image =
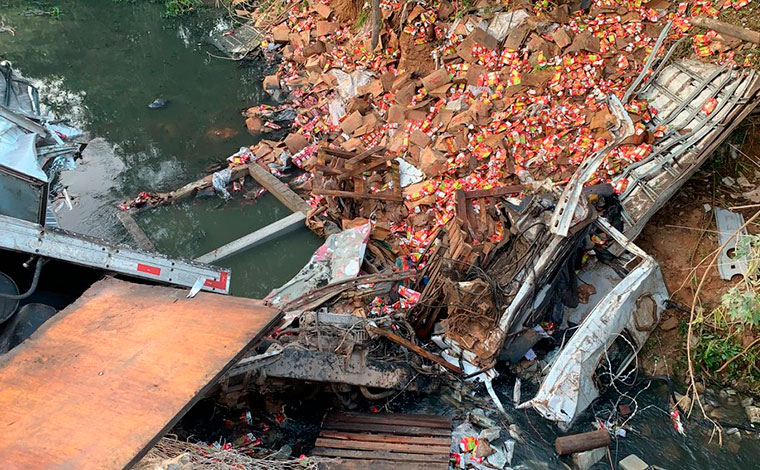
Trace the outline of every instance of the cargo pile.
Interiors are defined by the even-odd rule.
[[[372,219],[394,257],[410,256],[416,262],[442,230],[450,232],[455,221],[469,249],[484,254],[503,240],[505,229],[493,207],[493,196],[518,196],[523,191],[544,192],[560,189],[585,159],[615,140],[612,133],[621,124],[609,107],[610,95],[621,98],[639,75],[661,32],[671,22],[666,39],[656,54],[663,55],[667,46],[691,33],[690,17],[718,15],[720,8],[743,8],[747,1],[669,3],[665,0],[593,1],[587,11],[576,11],[581,1],[552,6],[547,2],[478,3],[473,7],[447,1],[415,2],[381,1],[382,24],[376,49],[371,49],[372,14],[358,30],[354,22],[339,21],[339,2],[291,2],[286,20],[274,27],[263,48],[283,55],[278,72],[264,80],[264,88],[276,97],[284,97],[297,114],[286,139],[281,143],[265,140],[252,148],[253,158],[277,172],[288,159],[311,175],[300,188],[305,191],[315,214],[309,225],[319,232],[325,219],[344,227],[356,219]],[[630,164],[646,158],[667,127],[649,126],[652,111],[646,102],[630,99],[624,104],[636,133],[616,146],[587,184],[612,183],[616,191],[624,191],[627,181],[616,177]],[[737,41],[711,31],[691,38],[695,55],[732,66]],[[256,107],[247,112],[249,130],[254,133],[280,127]],[[478,257],[473,254],[459,259],[470,264]]]

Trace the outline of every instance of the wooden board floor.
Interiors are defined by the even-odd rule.
[[[312,454],[317,456],[337,458],[327,463],[328,470],[352,470],[356,469],[391,470],[403,469],[408,470],[448,470],[451,435],[451,418],[433,415],[395,414],[370,414],[347,412],[331,412],[326,416]]]
[[[187,290],[138,284],[109,278],[96,283],[79,299],[42,326],[31,338],[0,358],[0,460],[2,469],[118,469],[131,467],[213,384],[279,317],[277,312],[264,306],[261,301],[201,292],[193,299],[186,299]]]

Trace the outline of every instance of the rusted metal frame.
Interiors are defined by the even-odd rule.
[[[520,193],[529,187],[521,184],[519,185],[513,185],[494,188],[481,190],[463,191],[466,199],[473,199],[493,197],[498,197],[514,193]]]
[[[285,311],[299,310],[301,306],[320,298],[325,295],[332,294],[331,297],[349,289],[355,288],[360,285],[364,284],[373,283],[392,282],[399,281],[414,277],[418,274],[413,271],[402,271],[404,272],[393,273],[383,272],[375,274],[366,275],[340,281],[312,290],[302,296],[295,299],[281,307]]]

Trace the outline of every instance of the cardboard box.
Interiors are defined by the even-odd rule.
[[[294,154],[308,146],[309,142],[305,137],[299,134],[295,133],[291,133],[285,138],[284,143],[288,149],[291,154]]]
[[[357,110],[346,117],[341,124],[341,129],[347,134],[351,134],[358,128],[362,125],[363,121],[363,116]]]
[[[423,86],[426,90],[431,91],[442,86],[447,84],[451,82],[449,74],[444,67],[436,70],[422,79]]]
[[[275,75],[269,75],[264,78],[263,83],[263,88],[266,90],[273,90],[280,89],[280,85],[279,78]]]
[[[290,28],[284,22],[274,27],[271,31],[275,42],[289,42]]]
[[[382,95],[384,91],[384,88],[381,79],[376,79],[365,85],[359,87],[357,91],[359,95],[369,94],[375,97],[378,97]]]
[[[425,147],[431,142],[431,138],[423,132],[419,130],[415,130],[410,134],[409,141],[421,147]]]
[[[402,124],[405,119],[405,108],[399,105],[393,105],[389,108],[387,118],[387,122],[394,123]]]
[[[559,27],[550,35],[554,41],[560,48],[564,48],[568,46],[572,43],[572,37],[568,31],[563,27]]]
[[[325,19],[325,20],[329,18],[333,11],[329,6],[317,1],[312,2],[314,11],[316,11],[321,17]]]
[[[251,133],[256,134],[260,133],[263,127],[263,122],[257,117],[248,117],[245,122],[246,127]]]
[[[475,62],[475,59],[472,55],[472,45],[479,44],[489,49],[494,50],[498,48],[498,43],[496,39],[481,28],[475,28],[470,34],[456,49],[457,55],[468,62]]]
[[[316,36],[319,37],[336,32],[339,28],[339,23],[327,21],[318,21],[316,25]]]
[[[430,147],[426,147],[422,152],[420,156],[420,169],[430,178],[436,177],[446,170],[446,159],[443,153],[433,149]]]

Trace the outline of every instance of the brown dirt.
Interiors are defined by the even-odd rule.
[[[356,0],[334,0],[330,5],[339,21],[344,22],[350,22],[352,23],[356,21],[362,8],[364,1]]]
[[[736,196],[741,191],[721,184],[723,176],[737,177],[743,175],[756,186],[760,180],[756,172],[760,167],[744,156],[734,160],[727,156],[714,156],[693,179],[688,182],[675,197],[654,216],[635,243],[659,262],[672,300],[690,309],[694,298],[694,294],[706,268],[692,269],[706,256],[710,261],[713,252],[719,245],[713,210],[706,211],[704,206],[729,208],[733,206],[747,205],[752,203]],[[639,358],[643,371],[648,374],[664,374],[685,376],[685,327],[689,320],[690,313],[672,309],[666,311],[659,326],[653,333]],[[734,283],[720,279],[716,267],[711,267],[696,304],[708,311],[718,306],[722,296]],[[746,141],[743,150],[760,163],[760,144]],[[736,209],[748,220],[758,208]],[[749,227],[749,233],[760,233],[757,225]]]
[[[415,72],[424,77],[435,69],[435,64],[431,56],[431,53],[435,45],[434,41],[422,44],[415,44],[413,36],[404,32],[400,38],[400,45],[401,55],[399,63],[399,69],[411,72]]]

